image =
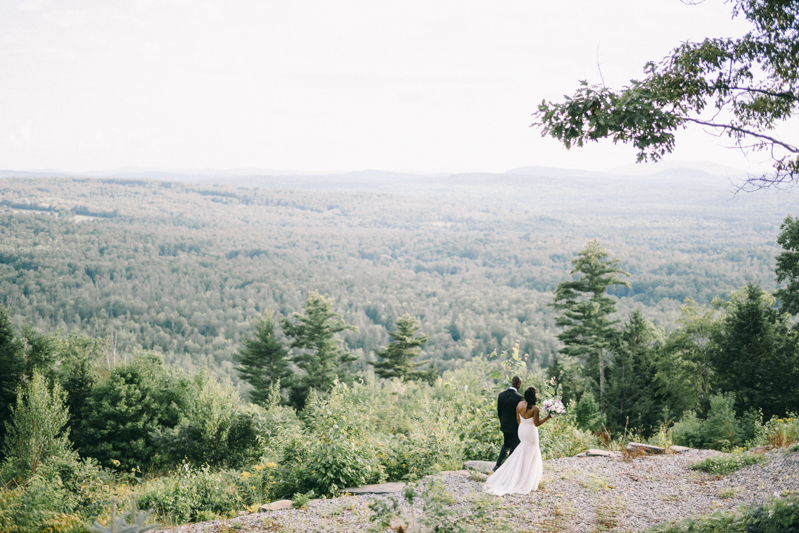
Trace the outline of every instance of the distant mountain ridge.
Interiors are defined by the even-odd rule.
[[[713,180],[717,182],[719,178],[744,180],[747,174],[741,172],[724,174],[725,170],[736,170],[709,163],[686,164],[665,166],[651,173],[631,172],[626,167],[604,171],[596,171],[539,166],[520,167],[499,173],[495,172],[436,173],[428,174],[386,171],[369,169],[338,173],[312,173],[251,169],[204,169],[170,170],[125,168],[105,171],[71,172],[52,170],[19,171],[15,170],[0,170],[0,178],[46,178],[50,177],[77,178],[128,179],[213,184],[231,184],[272,187],[279,185],[306,188],[316,185],[328,188],[335,183],[345,189],[365,187],[370,190],[376,182],[384,186],[394,183],[433,182],[443,180],[449,181],[454,180],[472,181],[476,179],[533,178],[619,180],[627,181],[644,178],[665,178],[671,180],[696,179]]]

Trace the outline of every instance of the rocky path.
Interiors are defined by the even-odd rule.
[[[704,450],[691,450],[684,453],[642,457],[626,461],[619,457],[574,457],[545,461],[544,477],[539,491],[526,495],[489,496],[481,492],[483,475],[458,472],[439,477],[446,488],[454,497],[452,507],[479,531],[549,532],[640,531],[657,523],[677,520],[718,510],[734,510],[742,505],[759,503],[782,491],[799,491],[799,454],[773,450],[767,454],[770,460],[767,464],[746,467],[728,476],[714,476],[691,470],[688,466],[719,452]],[[401,494],[385,492],[381,494],[361,494],[310,502],[307,510],[287,509],[253,514],[234,519],[181,526],[173,529],[177,533],[229,533],[233,530],[244,532],[362,532],[370,528],[368,503],[373,499],[400,498]],[[403,502],[402,508],[408,515],[412,510]],[[413,511],[417,517],[421,511],[420,504]]]

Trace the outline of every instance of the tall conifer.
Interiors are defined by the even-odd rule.
[[[308,295],[304,313],[293,313],[291,321],[285,317],[281,318],[280,323],[286,335],[292,339],[289,347],[300,350],[293,355],[292,359],[305,374],[300,376],[292,392],[292,403],[297,407],[303,407],[309,390],[314,389],[320,392],[327,392],[337,378],[342,377],[346,364],[356,359],[342,347],[342,343],[334,334],[349,330],[358,332],[358,328],[346,323],[341,316],[333,311],[333,300],[312,290]]]
[[[567,357],[573,357],[583,362],[585,375],[595,381],[599,390],[600,404],[603,405],[605,364],[608,349],[617,332],[614,326],[619,322],[608,317],[616,310],[614,300],[607,295],[608,288],[620,285],[630,287],[629,283],[620,279],[619,274],[630,275],[618,268],[619,259],[608,259],[609,255],[596,240],[592,240],[577,256],[572,262],[574,267],[570,272],[574,279],[558,284],[555,290],[553,308],[563,313],[556,319],[556,325],[567,328],[557,336],[565,345],[559,352]]]
[[[421,347],[429,340],[429,335],[414,337],[420,326],[417,319],[405,313],[397,322],[397,330],[389,332],[390,340],[388,345],[382,348],[374,349],[375,354],[384,360],[370,363],[375,369],[375,373],[382,378],[418,379],[431,380],[436,374],[434,366],[425,371],[415,369],[427,363],[413,361],[418,355]]]
[[[249,395],[252,402],[261,405],[266,406],[270,398],[270,391],[275,384],[280,383],[282,388],[286,388],[289,384],[292,373],[289,366],[288,353],[279,339],[275,336],[275,326],[274,311],[270,308],[254,319],[253,324],[255,330],[254,337],[242,337],[242,347],[235,356],[240,365],[237,369],[239,376],[254,388]]]

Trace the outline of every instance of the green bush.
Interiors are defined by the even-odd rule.
[[[695,412],[686,412],[680,421],[673,426],[673,437],[676,444],[697,448],[708,448],[722,450],[730,450],[742,444],[746,436],[742,430],[742,421],[736,417],[734,407],[735,398],[733,393],[711,395],[707,418],[703,420],[699,418]],[[753,434],[757,432],[757,423],[756,415],[749,414],[747,420],[752,427],[748,433]]]
[[[83,416],[78,433],[80,437],[77,443],[84,455],[94,457],[107,467],[118,464],[125,470],[137,467],[150,467],[158,457],[152,434],[161,428],[176,427],[185,408],[186,390],[190,385],[175,372],[165,368],[159,355],[148,354],[135,357],[130,363],[116,367],[105,380],[94,385],[81,411]]]
[[[64,455],[69,452],[71,445],[68,439],[69,430],[67,426],[69,416],[65,403],[66,396],[58,383],[53,384],[51,392],[46,377],[35,371],[29,381],[18,387],[16,405],[11,408],[11,422],[6,424],[5,444],[4,448],[6,458],[0,476],[4,482],[10,479],[25,480],[35,473],[40,464],[53,456]]]
[[[259,410],[256,406],[243,407],[238,392],[230,385],[222,385],[206,372],[202,372],[183,382],[181,403],[183,407],[178,424],[174,427],[159,427],[149,434],[158,455],[157,463],[175,465],[186,459],[194,465],[206,464],[236,468],[255,462],[260,454],[257,423]]]
[[[762,505],[752,507],[731,513],[716,512],[708,516],[696,519],[687,519],[675,524],[665,524],[656,526],[647,530],[647,533],[796,533],[799,529],[799,495],[793,493],[776,497]]]
[[[539,439],[542,456],[545,460],[566,457],[571,457],[588,449],[599,447],[602,442],[591,432],[582,430],[572,424],[569,417],[557,415],[539,428]]]
[[[676,444],[693,448],[703,448],[705,440],[704,425],[704,420],[700,419],[694,411],[689,411],[684,414],[680,421],[676,422],[672,429],[672,435]]]
[[[741,422],[736,417],[735,406],[735,393],[730,393],[714,395],[710,399],[710,406],[707,418],[704,423],[703,430],[705,437],[705,446],[712,449],[729,450],[743,442],[743,436],[741,430]]]
[[[571,401],[568,406],[568,410],[573,417],[574,422],[579,429],[593,431],[597,431],[605,424],[605,416],[601,411],[598,403],[591,392],[585,392],[578,402]]]
[[[152,508],[161,523],[176,524],[208,520],[217,517],[229,518],[238,510],[242,509],[248,504],[237,489],[236,478],[241,476],[231,472],[214,472],[208,466],[193,468],[189,463],[185,463],[170,476],[163,477],[147,483],[143,486],[138,499],[140,507],[145,509]]]
[[[735,453],[733,454],[722,454],[710,457],[702,461],[696,463],[690,466],[691,469],[703,471],[710,474],[719,475],[725,475],[733,473],[742,468],[748,466],[767,463],[769,459],[765,454],[741,453]]]

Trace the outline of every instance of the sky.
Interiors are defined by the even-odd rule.
[[[538,103],[573,93],[581,79],[618,88],[642,74],[644,62],[661,59],[682,41],[741,35],[749,28],[744,18],[732,19],[730,3],[711,0],[692,6],[677,0],[573,0],[568,2],[457,0],[327,0],[134,0],[121,2],[68,0],[0,0],[0,169],[86,171],[127,168],[178,170],[251,168],[270,171],[339,172],[367,169],[407,172],[499,172],[528,165],[601,170],[634,163],[635,149],[607,142],[568,151],[530,126]],[[763,155],[747,158],[727,143],[698,129],[679,133],[677,150],[666,161],[707,161],[749,171],[766,161]]]

